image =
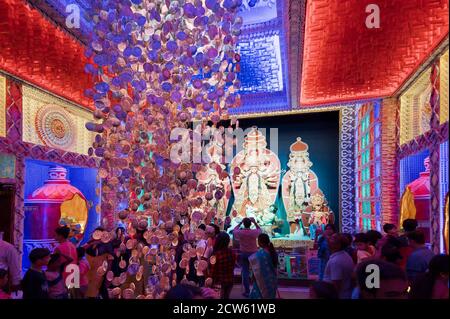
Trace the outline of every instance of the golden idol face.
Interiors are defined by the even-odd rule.
[[[312,196],[311,201],[312,205],[315,206],[319,206],[323,205],[324,201],[324,198],[322,196],[318,195],[314,196]]]

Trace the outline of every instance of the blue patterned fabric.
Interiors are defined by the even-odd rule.
[[[258,251],[249,258],[250,264],[251,264],[254,276],[254,282],[252,290],[250,294],[250,299],[272,299],[276,298],[277,286],[277,275],[275,266],[273,264],[270,254],[264,249],[260,248]]]

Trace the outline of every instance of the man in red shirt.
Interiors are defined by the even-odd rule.
[[[250,275],[250,266],[248,258],[258,250],[257,241],[259,234],[261,234],[261,230],[259,226],[253,218],[245,218],[233,229],[233,236],[239,241],[241,266],[242,283],[244,287],[245,291],[243,295],[248,298],[250,291]],[[252,229],[250,228],[253,223],[257,229]],[[245,228],[241,229],[240,228],[242,224]]]

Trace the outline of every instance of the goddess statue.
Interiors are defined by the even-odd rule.
[[[306,207],[309,207],[311,195],[318,187],[318,180],[316,174],[309,168],[313,165],[309,158],[308,145],[302,141],[300,137],[298,137],[295,143],[290,146],[290,152],[288,164],[289,169],[284,176],[282,182],[282,196],[287,215],[287,220],[290,225],[290,231],[291,235],[303,233],[304,234],[308,233],[304,225],[308,223],[308,216],[304,214]]]
[[[222,224],[225,218],[227,208],[229,200],[227,193],[231,193],[231,184],[228,176],[221,178],[217,172],[216,167],[219,166],[224,170],[225,166],[222,162],[222,145],[216,141],[209,144],[211,145],[206,150],[210,159],[209,163],[202,167],[202,168],[196,175],[197,181],[205,186],[205,193],[216,194],[207,202],[209,206],[214,208],[216,212],[215,218],[219,219],[219,224]],[[216,196],[220,194],[223,196]]]
[[[232,181],[233,192],[235,197],[234,207],[240,217],[246,217],[248,207],[252,207],[255,211],[255,215],[261,214],[266,209],[275,202],[280,179],[280,162],[276,154],[266,148],[267,144],[263,135],[256,127],[253,127],[246,137],[244,143],[244,149],[237,154],[233,159],[230,166]]]
[[[311,239],[315,239],[317,230],[320,229],[323,231],[328,223],[334,223],[334,215],[330,208],[328,207],[326,199],[323,193],[319,188],[311,195],[311,201],[310,205],[306,209],[306,214],[310,214],[309,215],[308,225],[303,225],[309,228],[309,235]]]

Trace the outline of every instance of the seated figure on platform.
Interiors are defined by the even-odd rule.
[[[308,220],[308,215],[304,213],[306,209],[310,204],[310,199],[311,195],[318,187],[318,180],[316,174],[310,169],[313,164],[309,158],[308,145],[302,141],[299,136],[296,142],[291,145],[290,150],[289,161],[287,165],[289,169],[284,176],[282,182],[282,190],[283,202],[286,209],[287,219],[290,225],[290,236],[299,236],[306,235]]]
[[[310,214],[308,222],[309,235],[311,239],[315,239],[318,230],[324,231],[326,225],[330,223],[334,223],[334,214],[328,206],[326,199],[323,193],[319,188],[311,195],[311,203],[306,209],[306,213]]]
[[[264,210],[261,214],[257,215],[257,219],[256,220],[258,224],[259,224],[263,231],[265,233],[271,237],[276,237],[277,234],[273,231],[276,229],[281,227],[284,221],[279,218],[278,218],[276,214],[278,209],[275,205],[271,205],[270,207]]]

